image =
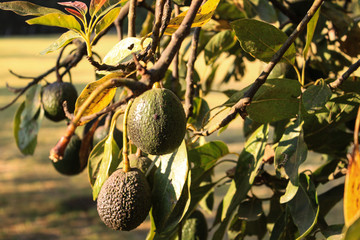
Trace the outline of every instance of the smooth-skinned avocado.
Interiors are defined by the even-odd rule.
[[[136,98],[130,107],[127,120],[128,124],[127,128],[129,137],[136,146],[146,153],[153,155],[161,155],[170,153],[176,150],[180,145],[185,135],[186,129],[186,119],[183,107],[177,96],[170,90],[162,88],[154,88],[145,92]]]
[[[125,172],[121,169],[116,170],[104,183],[99,193],[97,200],[97,211],[102,221],[110,228],[115,230],[128,231],[134,229],[142,223],[146,219],[151,207],[151,190],[144,174],[138,168],[131,168],[131,171]]]
[[[67,175],[76,175],[82,172],[86,166],[87,162],[81,160],[79,154],[81,146],[81,140],[78,135],[77,136],[76,134],[71,137],[70,141],[65,150],[65,152],[62,160],[56,161],[58,162],[53,162],[53,164],[56,170],[62,174]]]
[[[42,93],[42,102],[46,117],[51,120],[57,122],[66,119],[65,113],[63,109],[63,102],[67,100],[67,105],[69,113],[73,113],[75,109],[75,105],[77,97],[77,92],[73,84],[66,82],[55,82],[48,85],[43,88]]]
[[[109,128],[103,125],[103,126],[98,127],[95,131],[93,137],[93,146],[95,146],[102,140],[106,137],[107,137],[109,132]],[[123,144],[123,135],[121,131],[119,129],[115,128],[113,134],[114,139],[116,142],[120,150],[122,148]]]

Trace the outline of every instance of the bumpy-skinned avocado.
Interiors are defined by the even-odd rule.
[[[63,120],[66,118],[65,114],[63,110],[63,102],[67,100],[67,106],[70,113],[73,113],[75,109],[75,105],[77,97],[77,92],[75,88],[71,83],[65,82],[55,82],[48,85],[43,88],[42,93],[42,102],[45,112],[45,116],[49,119],[56,122]]]
[[[97,201],[97,210],[100,217],[106,226],[115,230],[129,231],[136,228],[138,226],[146,219],[151,207],[151,191],[144,174],[138,168],[131,168],[131,170],[125,173],[122,169],[116,170],[104,183],[99,193]]]
[[[128,135],[132,142],[144,152],[153,155],[161,155],[173,152],[179,147],[184,137],[186,130],[186,119],[183,107],[180,101],[174,93],[167,89],[154,88],[145,92],[135,99],[129,110],[128,117]]]
[[[195,210],[185,222],[182,228],[182,239],[191,240],[205,240],[207,239],[208,231],[207,223],[205,218],[201,211],[197,210]]]
[[[95,131],[93,137],[93,146],[94,146],[106,137],[108,137],[107,136],[109,132],[109,128],[106,128],[106,126],[99,126]],[[121,131],[116,128],[114,130],[113,136],[120,150],[122,148],[123,142],[123,136]]]
[[[153,161],[147,157],[145,156],[143,156],[137,157],[136,154],[130,154],[129,156],[129,160],[130,166],[134,168],[138,168],[139,170],[145,174],[146,174]],[[153,184],[153,180],[155,172],[157,168],[154,164],[151,169],[149,173],[146,177],[148,181],[150,187],[152,188]],[[121,169],[123,166],[123,162],[121,162],[119,166]]]
[[[87,163],[86,161],[81,161],[80,156],[79,158],[79,153],[81,145],[81,139],[76,134],[71,137],[71,138],[69,143],[65,150],[65,152],[62,160],[56,161],[58,162],[53,162],[53,164],[56,170],[62,174],[67,175],[75,175],[81,173],[84,169],[86,167]]]

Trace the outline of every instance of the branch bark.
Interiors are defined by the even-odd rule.
[[[270,73],[291,45],[302,31],[304,30],[308,23],[322,4],[325,0],[315,0],[305,16],[296,28],[288,38],[282,46],[273,56],[270,62],[266,65],[264,69],[259,76],[251,86],[244,94],[243,98],[240,99],[231,109],[229,114],[217,124],[211,127],[207,130],[202,132],[195,132],[195,134],[200,135],[207,136],[218,130],[223,127],[230,123],[238,114],[244,118],[247,116],[246,107],[251,104],[252,99],[258,90],[265,82]]]
[[[201,27],[196,27],[192,39],[190,56],[187,65],[186,83],[185,102],[185,108],[186,118],[188,118],[192,115],[193,109],[194,86],[193,76],[194,72],[194,65],[196,60],[197,54],[197,49],[200,33]]]
[[[197,12],[200,7],[202,0],[193,0],[187,13],[180,26],[174,33],[170,42],[161,55],[158,61],[154,65],[148,72],[148,74],[142,76],[141,81],[147,84],[147,85],[151,85],[155,82],[161,80],[164,76],[168,68],[186,36],[190,33],[190,29],[193,22],[195,18]]]
[[[335,89],[341,85],[350,75],[360,67],[360,60],[358,60],[358,61],[351,65],[345,73],[338,78],[333,82],[332,81],[329,85],[331,89]]]
[[[128,16],[128,37],[135,37],[136,35],[135,27],[136,11],[137,0],[130,0],[129,3],[130,1]]]

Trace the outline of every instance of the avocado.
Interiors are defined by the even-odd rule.
[[[153,162],[151,159],[145,156],[143,156],[137,157],[136,154],[130,154],[129,157],[129,162],[131,167],[133,168],[137,168],[146,175],[147,172],[149,168]],[[154,165],[146,177],[148,181],[150,187],[152,188],[153,184],[154,176],[156,169],[157,169],[155,165]],[[119,166],[121,169],[123,166],[123,161],[122,161]]]
[[[99,126],[95,131],[93,137],[93,146],[95,146],[102,140],[106,137],[107,137],[109,132],[109,128],[106,128],[106,126]],[[123,144],[123,135],[121,131],[119,129],[115,128],[113,134],[114,139],[116,142],[120,150],[122,148]]]
[[[127,120],[128,124],[127,128],[129,137],[134,144],[144,152],[153,155],[161,155],[170,153],[176,150],[180,145],[185,135],[186,129],[186,119],[183,107],[180,101],[174,93],[168,89],[154,88],[145,92],[136,98],[130,107]]]
[[[46,117],[51,120],[57,122],[66,119],[65,113],[63,109],[63,102],[67,100],[67,105],[69,113],[73,113],[75,109],[75,103],[78,95],[76,90],[73,84],[66,82],[55,82],[48,85],[43,88],[42,93],[42,102]]]
[[[182,239],[191,240],[205,240],[207,239],[208,231],[207,223],[205,218],[201,211],[197,210],[195,210],[189,217],[185,222],[183,226],[182,227]]]
[[[115,230],[128,231],[134,229],[142,223],[146,219],[151,207],[151,190],[144,174],[138,168],[131,168],[131,170],[125,173],[121,168],[112,173],[110,177],[104,183],[99,193],[97,201],[97,211],[102,221],[110,228]]]
[[[78,135],[74,134],[71,138],[69,143],[65,150],[64,154],[63,159],[56,162],[52,162],[56,170],[62,174],[67,175],[75,175],[80,173],[83,171],[87,164],[87,162],[82,162],[79,155],[80,150],[81,146],[81,140]]]

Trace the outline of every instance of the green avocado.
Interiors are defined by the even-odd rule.
[[[65,152],[62,160],[56,161],[58,162],[53,162],[53,164],[56,170],[62,174],[67,175],[75,175],[80,173],[83,171],[87,164],[87,162],[82,162],[79,155],[80,150],[81,146],[81,140],[76,134],[71,137],[70,141],[65,150]]]
[[[206,220],[204,216],[201,211],[197,210],[195,210],[185,222],[182,228],[182,239],[191,240],[206,240],[208,235],[208,229]]]
[[[129,137],[134,144],[144,152],[153,155],[161,155],[170,153],[176,150],[180,145],[185,135],[186,129],[186,119],[183,107],[180,101],[172,91],[165,89],[155,88],[145,92],[135,99],[129,110],[128,117],[128,126],[127,128]]]
[[[51,120],[57,122],[65,119],[66,118],[65,114],[63,110],[63,102],[67,100],[67,106],[70,113],[73,113],[75,109],[75,105],[77,97],[77,92],[73,84],[66,82],[55,82],[48,85],[43,88],[42,93],[42,102],[46,117]]]
[[[102,140],[106,137],[107,137],[109,132],[109,128],[105,128],[107,127],[103,125],[103,126],[98,127],[95,131],[93,137],[93,146],[95,146]],[[114,131],[113,136],[120,150],[122,148],[123,144],[123,135],[121,131],[119,129],[115,128]]]
[[[146,219],[151,207],[151,191],[144,174],[138,168],[131,168],[131,171],[125,172],[121,169],[116,170],[104,183],[99,193],[97,201],[97,211],[102,221],[110,228],[115,230],[128,231],[134,229],[142,223]]]

